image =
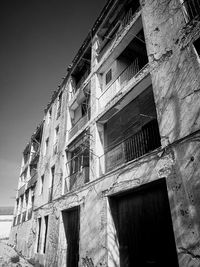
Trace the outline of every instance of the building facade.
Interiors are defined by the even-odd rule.
[[[199,266],[200,248],[200,104],[200,5],[198,0],[166,0],[162,1],[138,0],[109,0],[105,6],[68,69],[65,79],[48,104],[43,121],[33,135],[24,151],[15,208],[14,219],[9,241],[26,257],[30,258],[44,266],[66,266],[71,267],[82,266],[137,267],[150,266]]]

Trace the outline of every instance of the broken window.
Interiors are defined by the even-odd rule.
[[[111,211],[116,229],[119,246],[120,266],[135,267],[159,266],[166,267],[172,266],[175,267],[179,267],[178,262],[173,230],[169,204],[166,184],[164,179],[147,184],[125,194],[116,196],[110,198]]]
[[[89,46],[84,53],[80,58],[80,60],[77,64],[75,68],[72,73],[72,90],[74,94],[83,84],[83,83],[89,75],[90,74],[91,64],[91,47]]]
[[[89,181],[89,149],[90,151],[89,138],[87,137],[87,133],[84,133],[83,135],[73,142],[70,146],[67,154],[68,156],[68,160],[67,164],[68,164],[69,173],[70,177],[69,176],[70,182],[70,190],[78,187]]]
[[[112,11],[109,15],[109,19],[107,19],[101,27],[98,33],[99,38],[100,42],[99,52],[101,57],[103,53],[112,42],[114,40],[117,38],[117,34],[121,32],[129,24],[135,13],[136,13],[140,6],[140,4],[138,0],[132,0],[122,1],[122,0],[116,5],[115,5]]]
[[[67,243],[67,253],[66,258],[67,266],[70,267],[78,267],[79,259],[79,241],[80,221],[80,211],[79,207],[75,207],[75,208],[70,209],[62,212],[63,221]]]
[[[45,231],[44,238],[43,253],[47,252],[46,251],[47,241],[48,225],[48,215],[44,217],[44,221]]]

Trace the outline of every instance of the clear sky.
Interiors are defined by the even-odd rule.
[[[62,81],[62,77],[66,76],[67,67],[72,61],[74,57],[95,21],[97,17],[107,1],[105,0],[2,0],[0,11],[0,117],[0,206],[14,206],[14,202],[20,169],[22,152],[36,128],[38,124],[42,121],[44,114],[44,109],[49,101],[54,90],[56,90]]]

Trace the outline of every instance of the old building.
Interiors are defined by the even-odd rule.
[[[200,266],[200,57],[200,5],[198,0],[167,0],[161,1],[151,0],[109,0],[105,6],[68,69],[65,79],[47,107],[43,121],[33,135],[24,151],[16,203],[15,215],[9,241],[26,257],[31,258],[45,266],[96,266],[122,267],[165,266]]]

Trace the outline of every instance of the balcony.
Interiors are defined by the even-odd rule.
[[[139,59],[137,58],[112,82],[101,95],[98,99],[98,106],[100,111],[116,96],[122,92],[123,88],[134,78],[139,75],[139,73],[146,69],[147,65],[141,68],[139,63]]]
[[[65,185],[64,192],[65,194],[69,191],[76,189],[82,186],[86,183],[89,182],[89,167],[83,167],[82,169],[77,172],[70,175],[70,176],[65,179]]]
[[[26,185],[24,184],[18,191],[18,198],[24,194],[25,193],[25,189]]]
[[[38,179],[38,174],[36,170],[32,175],[31,179],[28,181],[27,185],[27,189],[33,187],[37,181]]]
[[[69,138],[68,136],[69,140],[78,132],[78,131],[82,129],[85,124],[86,126],[86,124],[89,120],[89,114],[87,114],[79,120],[71,129],[69,132]]]
[[[200,4],[199,0],[186,0],[182,2],[184,14],[186,17],[187,21],[188,21],[198,18],[200,15]]]
[[[125,163],[140,157],[159,147],[161,145],[160,140],[159,130],[158,127],[157,120],[151,120],[151,121],[146,124],[147,125],[142,126],[141,130],[136,133],[122,142],[118,144],[114,147],[106,152],[103,156],[100,157],[100,167],[101,165],[100,175],[102,175],[103,174],[104,166],[103,167],[105,161],[105,172],[111,171],[124,163]]]
[[[119,37],[126,33],[131,26],[137,19],[141,12],[140,13],[141,8],[139,2],[140,1],[133,1],[132,6],[124,13],[122,12],[121,18],[120,15],[116,16],[116,12],[114,12],[113,16],[117,18],[113,19],[111,19],[103,26],[98,35],[101,39],[101,43],[98,49],[98,59],[99,61],[106,52],[108,50],[112,47],[112,44],[118,42]],[[112,21],[111,25],[110,21]]]

